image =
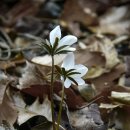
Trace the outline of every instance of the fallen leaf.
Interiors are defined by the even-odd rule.
[[[129,112],[130,108],[129,107],[127,108],[119,108],[115,110],[111,118],[113,117],[114,118],[113,122],[115,129],[129,130],[130,129],[130,125],[129,121],[130,117],[130,110]]]
[[[14,104],[11,100],[12,99],[8,99],[10,98],[6,95],[8,94],[5,94],[3,100],[2,104],[0,106],[0,122],[2,123],[3,120],[5,120],[11,125],[13,125],[17,118],[17,110]]]
[[[37,34],[38,36],[40,32],[41,34],[42,29],[43,31],[45,27],[43,26],[45,26],[40,19],[37,18],[32,16],[23,16],[25,17],[21,16],[23,17],[16,19],[17,20],[15,24],[15,27],[14,27],[17,32],[20,33],[27,34],[31,34],[36,36]],[[21,42],[22,43],[24,42],[26,43],[30,42],[26,39],[25,41],[25,39],[21,37],[17,37],[15,40],[15,45],[16,43],[18,44],[20,43],[18,43],[19,41],[22,46]],[[24,43],[23,45],[25,45]]]
[[[40,104],[38,99],[30,106],[28,106],[20,110],[18,114],[18,123],[21,124],[25,122],[32,117],[37,115],[41,115],[46,117],[48,121],[52,121],[51,114],[51,104],[47,97],[45,98],[44,99],[44,100],[42,104]]]
[[[86,78],[95,78],[99,76],[105,72],[105,67],[104,69],[105,63],[105,57],[101,55],[103,54],[99,52],[91,52],[88,50],[81,50],[75,53],[75,59],[77,64],[83,64],[89,68],[88,71],[88,72],[85,77]]]
[[[38,8],[41,4],[42,2],[29,1],[29,3],[28,3],[25,1],[20,1],[14,6],[12,7],[14,8],[10,8],[12,9],[8,11],[3,19],[3,21],[4,25],[9,26],[10,26],[14,25],[17,21],[17,20],[26,16],[33,15],[34,15],[38,12],[39,8]]]
[[[85,100],[83,99],[78,91],[75,90],[77,89],[69,88],[67,89],[65,89],[65,94],[66,96],[65,101],[68,106],[68,108],[72,110],[79,109],[81,107],[85,104],[86,104]],[[21,90],[21,93],[25,93],[30,95],[34,97],[39,97],[40,100],[43,101],[45,95],[48,95],[50,98],[50,86],[49,84],[37,85],[39,84],[35,84],[31,86],[30,86],[27,88]],[[61,83],[59,82],[55,82],[54,85],[54,93],[58,95],[59,96],[61,96]],[[73,100],[74,99],[76,100]]]
[[[46,55],[44,56],[38,56],[31,59],[33,60],[31,60],[33,63],[47,66],[51,66],[52,64],[52,60],[50,55]],[[54,58],[54,64],[57,65],[61,63],[66,56],[66,54],[62,54],[58,55],[55,55]]]
[[[115,82],[113,82],[117,79],[119,79],[122,74],[125,73],[125,68],[124,64],[120,64],[118,65],[113,69],[111,71],[107,73],[105,73],[100,76],[96,78],[88,80],[90,79],[87,80],[89,81],[93,84],[94,84],[96,92],[96,94],[98,94],[104,90],[106,88],[111,87],[115,85]]]
[[[76,52],[75,53],[75,59],[77,64],[81,63],[82,64],[83,64],[88,67],[91,68],[89,67],[95,66],[99,66],[104,67],[105,63],[105,59],[103,55],[101,54],[103,53],[97,52],[89,52],[91,51],[84,49],[86,50],[80,50]]]
[[[95,32],[105,33],[112,34],[116,35],[129,34],[130,22],[130,17],[128,13],[129,8],[130,7],[126,5],[126,6],[117,7],[109,8],[111,9],[107,11],[104,15],[100,17],[99,24],[99,26],[90,28],[91,29]]]
[[[100,76],[104,73],[105,73],[106,69],[101,67],[102,66],[93,66],[95,67],[91,67],[88,71],[87,75],[85,77],[86,79],[99,77]]]
[[[88,3],[84,1],[86,0],[80,0],[82,1],[76,0],[78,1],[71,0],[67,0],[65,4],[63,13],[62,14],[61,19],[68,22],[73,22],[78,21],[85,24],[85,25],[89,25],[95,23],[97,21],[96,16],[96,14],[95,13],[91,11],[92,10],[86,7],[85,9],[84,3],[86,6],[87,4]],[[71,7],[71,10],[68,8]],[[88,10],[90,11],[87,11]]]
[[[105,61],[105,66],[106,70],[109,69],[107,70],[111,69],[119,63],[120,61],[118,57],[118,54],[114,46],[114,45],[110,39],[102,35],[98,36],[100,35],[94,35],[92,36],[88,39],[86,41],[87,49],[91,52],[98,52],[103,53],[101,54],[105,57],[106,63]],[[88,42],[88,46],[87,44]]]
[[[37,84],[37,83],[40,84],[46,83],[46,79],[44,78],[47,70],[49,73],[50,69],[51,68],[45,67],[44,66],[44,71],[41,66],[40,68],[39,66],[39,70],[34,64],[27,62],[26,67],[25,66],[24,71],[21,78],[19,78],[19,85],[17,85],[17,88],[21,89],[29,87],[32,85]],[[42,71],[40,70],[43,70],[44,73],[43,74],[41,73]]]
[[[8,129],[11,130],[15,130],[13,126],[10,125],[7,121],[3,120],[2,123],[1,125],[0,123],[0,130],[4,130]]]
[[[107,104],[101,103],[99,107],[100,108],[108,109],[112,109],[116,108],[120,106],[118,103],[117,105],[111,104]]]
[[[7,85],[9,82],[7,75],[5,75],[1,70],[0,73],[0,91],[1,89],[0,94],[0,104],[2,104],[4,96],[6,89]]]
[[[80,86],[78,86],[78,89],[81,95],[85,100],[86,98],[86,101],[88,101],[92,99],[95,95],[95,91],[93,87],[87,84]]]
[[[130,85],[130,56],[126,56],[125,58],[126,70],[126,71],[124,79],[124,85],[129,87]]]
[[[123,92],[119,92],[113,91],[111,93],[111,97],[113,100],[113,101],[123,104],[130,105],[130,93]]]
[[[24,123],[19,126],[19,130],[27,129],[30,130],[30,129],[33,130],[52,130],[53,128],[52,127],[52,123],[47,120],[44,116],[36,115],[38,116],[35,116],[29,119]]]
[[[90,4],[90,1],[82,0],[67,0],[64,5],[64,10],[63,10],[60,18],[61,24],[62,25],[66,27],[76,36],[82,36],[84,35],[82,31],[81,32],[80,24],[81,24],[85,25],[86,29],[88,25],[93,25],[98,24],[98,19],[96,14],[92,9],[91,11],[92,7],[91,9],[92,5],[89,9],[88,5],[89,7],[88,1]],[[70,8],[71,6],[71,10]]]
[[[103,121],[101,119],[99,110],[97,104],[92,104],[88,107],[86,107],[80,110],[79,110],[72,112],[68,113],[70,114],[69,118],[72,125],[73,126],[79,130],[83,130],[95,128],[95,130],[97,126],[99,130],[102,129],[104,129],[105,130]]]

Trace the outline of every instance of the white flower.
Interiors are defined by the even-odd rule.
[[[64,60],[62,66],[61,66],[63,71],[64,68],[65,70],[65,76],[64,73],[61,77],[61,80],[64,80],[64,85],[67,89],[68,88],[71,86],[71,82],[73,84],[75,84],[75,80],[78,85],[82,85],[86,83],[85,82],[81,77],[82,77],[87,73],[88,69],[88,68],[83,65],[80,64],[76,65],[75,64],[74,59],[74,55],[73,53],[69,53]]]
[[[69,47],[76,42],[77,42],[77,37],[76,37],[72,35],[68,35],[62,38],[61,37],[61,31],[60,26],[55,27],[50,33],[49,38],[50,43],[52,46],[53,47],[55,43],[56,38],[58,38],[58,45],[57,49],[64,46],[66,47],[62,48],[62,52],[64,50],[72,51],[75,51],[76,49],[72,47]]]

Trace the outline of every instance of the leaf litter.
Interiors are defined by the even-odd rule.
[[[86,82],[85,86],[80,86],[72,85],[71,88],[65,89],[65,93],[62,117],[60,128],[67,130],[85,130],[89,129],[100,130],[130,130],[130,102],[129,98],[130,92],[130,81],[129,83],[130,75],[129,63],[130,47],[130,12],[129,14],[130,2],[127,0],[114,1],[110,0],[99,1],[77,0],[78,1],[70,0],[53,1],[41,0],[36,1],[34,0],[29,0],[29,2],[16,0],[6,1],[2,0],[0,6],[1,11],[0,14],[0,81],[0,129],[21,130],[25,129],[32,130],[39,130],[43,129],[50,130],[52,129],[50,106],[50,92],[49,87],[51,63],[51,59],[46,53],[33,44],[37,41],[27,36],[32,35],[45,39],[48,38],[49,32],[58,24],[62,26],[63,35],[69,34],[76,35],[79,40],[75,46],[77,50],[75,53],[76,59],[76,63],[81,63],[89,68],[88,74],[83,77]],[[61,84],[59,80],[56,80],[54,86],[55,98],[55,113],[59,112],[58,111],[61,94]],[[64,58],[64,55],[59,55],[55,57],[56,61],[56,65],[61,63]]]

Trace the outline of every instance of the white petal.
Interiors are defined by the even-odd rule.
[[[71,51],[71,53],[68,53],[68,54],[63,61],[61,68],[62,67],[66,69],[64,70],[68,70],[74,68],[74,63],[75,65],[74,59],[74,55]]]
[[[63,49],[61,50],[65,50],[72,51],[72,52],[76,50],[76,48],[70,47],[68,46]]]
[[[70,81],[67,77],[64,83],[65,88],[69,88],[71,85],[71,79]]]
[[[55,41],[56,37],[60,39],[61,37],[61,31],[60,26],[58,26],[54,28],[50,33],[50,41],[51,45],[53,45]]]
[[[75,51],[76,49],[77,48],[70,47],[66,50],[71,51]]]
[[[85,75],[88,71],[88,68],[85,66],[81,64],[77,65],[75,65],[74,68],[76,71],[77,72],[81,73],[79,74],[73,75],[73,77],[81,77]]]
[[[77,37],[76,37],[72,35],[68,35],[64,37],[60,40],[59,45],[59,47],[65,45],[66,45],[70,46],[76,42],[77,42]]]
[[[78,84],[79,85],[84,85],[85,83],[85,81],[81,78],[74,78],[74,79]]]

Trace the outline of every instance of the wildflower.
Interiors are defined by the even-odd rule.
[[[58,26],[54,28],[50,33],[49,37],[49,41],[47,40],[46,39],[46,43],[41,44],[42,48],[43,46],[44,48],[49,54],[53,56],[53,55],[66,53],[68,52],[75,51],[76,49],[72,47],[69,47],[76,42],[77,42],[77,37],[76,37],[72,35],[68,35],[62,38],[61,37],[61,31],[60,26]]]
[[[60,71],[61,76],[61,80],[64,81],[64,85],[67,89],[68,88],[72,85],[71,84],[81,85],[85,84],[85,81],[80,77],[82,77],[87,73],[88,69],[88,68],[81,64],[75,65],[74,59],[74,55],[72,52],[68,54],[64,60],[63,63],[61,67],[62,67],[61,69],[56,66],[56,67],[58,71],[59,73]]]

